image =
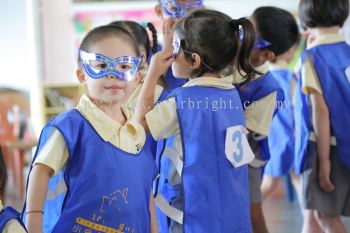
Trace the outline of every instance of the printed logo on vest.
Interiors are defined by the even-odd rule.
[[[255,156],[254,155],[251,149],[247,139],[247,134],[248,132],[246,128],[241,125],[237,125],[239,126],[234,126],[226,129],[225,149],[225,153],[227,158],[234,167],[238,167],[247,164],[253,160]]]
[[[105,195],[102,197],[102,201],[98,211],[90,215],[92,219],[85,219],[80,217],[76,218],[76,222],[72,229],[72,232],[96,232],[127,233],[134,233],[135,231],[134,227],[126,225],[125,223],[119,223],[118,229],[108,226],[105,222],[104,217],[106,213],[116,212],[115,211],[119,212],[123,211],[123,209],[127,208],[128,203],[128,187],[123,189],[119,189],[109,195]]]

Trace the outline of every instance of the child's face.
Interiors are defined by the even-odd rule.
[[[259,33],[256,28],[256,23],[254,18],[252,17],[249,18],[255,29],[256,37],[256,41],[253,49],[250,56],[250,60],[251,64],[253,67],[257,67],[262,65],[267,61],[272,61],[274,58],[274,53],[264,48],[268,47],[271,43],[269,42],[264,40],[259,34]]]
[[[163,20],[170,18],[178,19],[181,18],[193,10],[203,8],[203,0],[160,0],[160,4],[157,5],[155,9],[157,15]]]
[[[178,52],[173,63],[172,64],[172,70],[174,77],[181,78],[189,78],[190,76],[191,68],[191,64],[187,61],[185,57],[184,52],[180,45],[175,46],[175,47],[179,46],[177,50],[178,50]],[[178,37],[175,32],[174,37],[174,42]]]
[[[255,44],[250,56],[250,61],[253,67],[257,67],[262,65],[267,61],[273,61],[275,57],[274,53],[266,48],[270,46],[272,44],[269,42],[264,40],[261,36],[257,35],[256,38]]]
[[[116,103],[124,103],[130,93],[128,90],[134,86],[134,84],[140,80],[140,74],[138,71],[135,78],[130,81],[124,81],[117,78],[113,75],[107,75],[104,77],[96,79],[88,75],[84,69],[79,69],[77,72],[78,78],[80,82],[86,84],[88,92],[89,97],[96,101],[103,103],[111,104]],[[101,54],[110,58],[115,59],[120,57],[127,56],[138,57],[134,50],[132,46],[127,43],[124,39],[115,36],[111,36],[97,42],[91,47],[89,52],[92,53]]]

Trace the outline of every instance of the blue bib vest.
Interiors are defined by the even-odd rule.
[[[131,154],[121,150],[110,143],[103,140],[79,111],[72,109],[58,116],[47,124],[42,133],[35,158],[50,134],[52,128],[58,129],[64,138],[68,151],[68,161],[66,167],[54,177],[50,179],[49,189],[44,209],[44,232],[110,232],[150,232],[150,223],[149,204],[152,182],[156,172],[154,161],[150,152],[144,149],[137,155]],[[62,188],[64,182],[66,189]]]
[[[278,106],[279,111],[277,111],[273,118],[270,131],[268,138],[268,143],[270,155],[270,158],[265,167],[264,173],[270,176],[281,176],[287,174],[293,168],[294,160],[294,124],[292,102],[291,90],[292,82],[294,79],[294,75],[291,71],[284,69],[270,71],[271,73],[282,89],[285,98],[281,106]]]
[[[18,221],[22,226],[25,230],[25,227],[22,222],[20,216],[20,215],[14,208],[10,207],[5,207],[0,213],[0,232],[4,232],[3,231],[6,225],[9,221],[14,220]]]
[[[225,90],[212,87],[192,86],[194,87],[184,87],[176,89],[169,97],[176,97],[177,111],[181,134],[183,153],[183,160],[181,176],[181,181],[177,184],[171,184],[169,174],[171,169],[177,169],[178,165],[174,164],[174,157],[165,154],[170,153],[174,138],[167,139],[163,153],[160,160],[160,175],[157,185],[156,194],[161,194],[167,203],[173,204],[172,200],[183,197],[183,206],[179,208],[183,213],[183,232],[188,233],[207,233],[211,232],[230,233],[246,233],[251,232],[247,165],[234,168],[226,157],[225,146],[226,130],[233,126],[245,126],[244,115],[238,94],[235,89]],[[159,228],[161,233],[168,232],[169,226],[169,219],[162,215]]]
[[[278,93],[276,94],[276,104],[283,102],[284,98],[283,90],[281,88],[279,84],[276,80],[272,73],[269,71],[259,78],[249,82],[245,84],[236,84],[237,89],[242,102],[242,104],[245,108],[257,101],[265,97],[274,92]],[[268,139],[266,138],[256,142],[260,147],[260,157],[263,161],[267,161],[270,157],[270,153],[268,143]],[[275,107],[276,108],[275,113],[276,113],[278,109],[276,105]]]
[[[160,147],[163,145],[163,140],[156,141],[152,136],[151,134],[146,134],[146,141],[144,147],[146,150],[150,150],[156,162],[158,157],[159,159],[158,152],[158,147]],[[157,102],[160,102],[166,99],[166,98],[169,94],[169,92],[165,89],[164,89],[161,94]],[[159,143],[159,146],[158,145]]]
[[[311,59],[323,91],[323,95],[329,111],[331,130],[336,139],[337,149],[340,159],[345,166],[350,169],[350,103],[350,46],[344,42],[337,43],[320,45],[307,50],[302,55],[303,63],[308,56]],[[309,109],[307,98],[300,93],[299,93],[297,104],[301,105],[302,112],[296,112],[296,120],[302,125],[302,129],[296,131],[297,133],[296,138],[300,137],[301,139],[296,142],[296,155],[299,172],[302,172],[305,167],[307,145],[311,128],[310,115],[311,109]]]

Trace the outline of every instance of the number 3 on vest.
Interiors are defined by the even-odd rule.
[[[239,125],[240,126],[234,126],[226,129],[226,133],[225,150],[226,157],[234,167],[238,167],[247,164],[253,160],[255,156],[254,155],[250,147],[246,136],[248,132],[243,126]]]

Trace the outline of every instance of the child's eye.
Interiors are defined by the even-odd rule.
[[[126,72],[132,69],[133,68],[132,65],[128,64],[118,64],[117,66],[116,64],[116,68],[118,71],[125,72]]]
[[[106,64],[99,64],[99,67],[104,69],[108,66]]]
[[[176,6],[170,3],[167,3],[166,8],[170,11],[174,12],[178,12],[179,11],[179,7]]]
[[[105,62],[101,61],[90,61],[90,65],[95,69],[102,70],[106,69],[108,66]]]

